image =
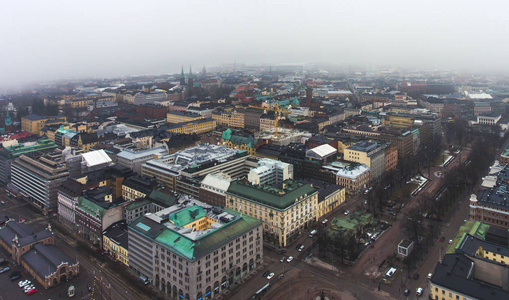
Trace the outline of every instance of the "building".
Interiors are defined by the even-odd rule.
[[[331,183],[319,180],[310,179],[305,181],[313,187],[318,190],[318,215],[323,216],[332,211],[340,205],[347,199],[345,194],[346,190],[344,187]]]
[[[136,173],[141,174],[141,165],[147,161],[150,160],[162,157],[168,153],[168,149],[164,146],[160,146],[155,148],[143,150],[134,150],[126,149],[117,154],[117,164],[121,166],[126,167],[132,170]]]
[[[248,174],[248,180],[251,184],[258,185],[282,185],[284,181],[289,179],[293,179],[293,165],[276,160],[265,158],[263,158],[258,161],[257,167],[250,170]]]
[[[299,236],[303,230],[317,221],[320,216],[318,214],[318,191],[308,184],[290,180],[283,182],[282,188],[277,188],[266,185],[254,185],[240,181],[232,181],[226,195],[226,207],[261,220],[263,223],[265,240],[285,248],[290,241]]]
[[[132,201],[125,206],[124,207],[124,218],[127,224],[129,224],[139,217],[144,215],[147,213],[155,213],[162,210],[174,205],[178,202],[174,193],[168,189],[162,188],[158,188],[160,189],[154,190],[147,196],[145,198]]]
[[[40,135],[40,130],[44,127],[50,125],[59,125],[66,122],[66,117],[54,116],[44,116],[33,114],[21,117],[21,127],[22,131],[29,132],[33,134]]]
[[[357,163],[353,163],[342,161],[338,161],[323,167],[325,169],[332,172],[336,178],[336,184],[345,187],[347,195],[355,195],[360,193],[364,191],[369,185],[371,176],[370,175],[370,169],[366,165]]]
[[[163,106],[164,105],[150,104],[146,104],[144,105],[137,105],[135,109],[136,113],[141,114],[147,118],[159,119],[163,119],[166,118],[167,111],[168,111],[167,107]]]
[[[169,111],[166,116],[167,120],[165,120],[169,123],[175,124],[199,120],[205,118],[201,115],[193,112],[185,111]]]
[[[111,189],[112,188],[105,186],[99,187],[85,191],[82,196],[78,197],[78,202],[75,208],[75,217],[77,232],[79,235],[93,244],[100,247],[103,240],[102,235],[104,230],[114,223],[123,220],[123,207],[127,204],[121,200],[113,199]]]
[[[500,156],[499,161],[501,165],[505,165],[509,164],[509,148],[506,148],[502,154]],[[0,152],[1,154],[1,150]],[[0,171],[1,172],[1,168]],[[1,173],[0,174],[1,177]]]
[[[335,161],[337,157],[337,149],[333,147],[328,144],[324,144],[319,146],[318,146],[306,151],[306,159],[308,159],[314,161],[319,161],[319,162],[324,164],[330,162]]]
[[[144,198],[149,195],[152,191],[157,185],[156,179],[154,178],[143,176],[137,174],[132,176],[131,176],[123,181],[122,188],[122,198],[126,201],[132,201]]]
[[[11,180],[11,165],[14,159],[18,158],[19,156],[24,155],[29,157],[38,155],[45,152],[50,151],[58,147],[55,143],[48,139],[41,139],[35,142],[31,142],[13,145],[0,149],[0,183],[7,185]]]
[[[0,244],[10,253],[12,258],[17,264],[22,266],[31,276],[30,277],[36,280],[46,289],[56,286],[61,283],[65,283],[69,279],[79,274],[79,263],[70,257],[64,252],[54,245],[54,234],[49,224],[48,228],[38,232],[34,232],[27,224],[8,221],[4,227],[0,229]]]
[[[254,108],[247,108],[244,112],[244,116],[245,128],[248,129],[259,130],[260,128],[260,120],[262,113],[263,115],[263,110],[258,109]]]
[[[220,109],[212,112],[212,119],[216,121],[218,125],[220,125],[231,128],[245,128],[245,114],[244,109],[234,109],[228,110],[224,109]]]
[[[478,221],[490,225],[506,229],[509,229],[509,202],[506,200],[509,193],[506,188],[506,184],[489,189],[481,190],[478,195],[472,194],[470,200],[470,219],[473,221]]]
[[[398,244],[397,253],[398,255],[402,257],[406,257],[410,254],[413,249],[414,245],[414,242],[410,240],[404,239]]]
[[[69,178],[67,178],[58,189],[58,220],[73,232],[75,231],[75,226],[76,222],[75,215],[75,210],[78,202],[78,198],[82,195],[83,187],[81,183]]]
[[[170,297],[186,299],[208,299],[215,298],[232,284],[248,275],[261,264],[263,256],[262,225],[260,221],[245,215],[241,216],[229,210],[225,210],[195,201],[188,201],[171,207],[154,214],[147,214],[129,225],[129,266],[137,273],[148,277],[154,286]]]
[[[200,119],[200,120],[185,122],[176,124],[166,125],[163,127],[169,132],[185,134],[198,134],[210,132],[216,129],[217,125],[216,120],[210,119]]]
[[[69,174],[67,167],[60,151],[55,151],[35,157],[31,157],[23,155],[15,159],[12,165],[12,185],[19,189],[20,193],[37,207],[45,212],[56,209],[58,205],[57,195],[57,191],[61,184],[65,181]]]
[[[250,155],[255,155],[258,144],[258,140],[254,138],[253,134],[249,132],[233,131],[228,127],[221,135],[221,141],[226,147],[231,148],[242,150],[246,150]]]
[[[142,175],[156,178],[159,182],[169,187],[173,190],[192,195],[198,198],[201,179],[208,174],[222,172],[234,178],[238,178],[247,175],[251,166],[255,165],[255,162],[249,163],[247,160],[249,156],[246,151],[242,151],[228,148],[223,145],[200,144],[197,146],[188,148],[184,150],[165,156],[161,158],[148,161],[142,165]],[[194,179],[194,185],[186,184],[192,179]],[[177,179],[179,179],[179,185],[177,188]]]
[[[213,206],[217,206],[223,208],[226,206],[226,193],[230,185],[231,181],[231,177],[221,172],[219,173],[211,174],[207,174],[201,182],[199,193],[199,200]]]
[[[103,249],[107,251],[110,256],[116,261],[119,261],[125,265],[129,266],[128,238],[128,232],[127,225],[124,220],[110,225],[103,233]]]
[[[385,152],[381,146],[377,142],[363,141],[359,142],[346,148],[344,154],[344,159],[347,161],[355,162],[363,164],[370,168],[371,179],[374,180],[378,179],[383,173],[385,170]]]

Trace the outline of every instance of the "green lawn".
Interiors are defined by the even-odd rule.
[[[411,193],[419,186],[417,183],[407,183],[409,184],[405,184],[393,192],[391,196],[391,199],[402,198],[406,198],[410,197]]]

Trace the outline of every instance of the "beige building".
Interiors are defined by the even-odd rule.
[[[306,228],[317,221],[320,216],[318,209],[318,191],[308,184],[290,180],[286,180],[281,189],[269,186],[260,185],[256,186],[240,181],[232,181],[226,193],[226,207],[261,220],[263,224],[265,240],[280,246],[285,247],[292,240],[298,237],[302,232]]]
[[[201,115],[196,113],[184,111],[171,111],[167,113],[167,122],[170,123],[174,124],[186,122],[199,120],[205,118]]]

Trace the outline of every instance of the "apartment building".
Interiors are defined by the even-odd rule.
[[[126,201],[133,201],[144,198],[149,195],[152,191],[157,185],[157,182],[155,178],[148,177],[139,175],[133,175],[123,181],[122,188],[122,198]]]
[[[243,109],[218,109],[212,113],[212,119],[216,121],[218,125],[221,125],[226,127],[235,128],[245,128],[245,113]]]
[[[217,206],[224,208],[226,204],[226,192],[228,189],[232,180],[230,176],[221,172],[220,173],[210,174],[206,175],[202,181],[199,192],[199,200],[206,203],[210,205]]]
[[[249,182],[255,185],[281,185],[285,181],[289,179],[293,179],[293,165],[276,160],[266,158],[262,158],[257,162],[257,167],[250,170],[248,174],[248,178]]]
[[[344,158],[346,161],[357,162],[365,165],[370,168],[371,179],[374,180],[378,179],[382,175],[385,170],[385,152],[381,146],[377,142],[363,141],[359,142],[346,148],[344,154]]]
[[[40,130],[44,127],[50,125],[59,125],[66,122],[66,117],[54,116],[44,116],[35,114],[31,114],[21,118],[21,127],[22,131],[29,132],[33,134],[40,135]]]
[[[60,151],[56,150],[49,153],[33,157],[22,155],[14,160],[12,164],[11,175],[11,183],[19,190],[22,195],[35,204],[40,210],[47,211],[56,209],[58,205],[57,196],[58,187],[65,181],[69,174],[67,167]]]
[[[217,125],[216,120],[212,119],[201,119],[199,120],[186,122],[168,125],[163,126],[169,132],[179,133],[184,134],[198,134],[210,132],[216,129]]]
[[[505,184],[489,189],[481,190],[478,195],[472,194],[470,200],[470,219],[473,221],[479,221],[486,224],[506,229],[509,229],[509,203],[507,200],[509,193]]]
[[[103,233],[103,249],[108,252],[109,256],[114,260],[122,263],[127,266],[129,266],[128,236],[127,224],[123,221],[120,221],[109,226]]]
[[[167,122],[169,123],[176,124],[186,122],[199,120],[204,118],[203,116],[197,113],[186,111],[171,111],[167,113]]]
[[[196,201],[188,201],[163,210],[153,214],[147,214],[129,225],[129,266],[138,274],[147,276],[153,285],[169,297],[185,299],[213,299],[232,284],[253,272],[261,263],[263,258],[262,223],[254,218],[244,215],[240,215],[232,211],[218,208]]]
[[[266,185],[254,185],[240,181],[232,181],[226,193],[226,207],[261,220],[263,223],[265,240],[278,246],[285,247],[288,243],[299,235],[306,228],[318,220],[318,191],[308,184],[292,180],[288,180],[283,183],[282,188],[278,188]]]
[[[355,195],[363,192],[369,185],[371,176],[370,175],[370,169],[366,165],[362,164],[343,161],[337,161],[329,165],[321,167],[324,169],[331,172],[335,175],[336,179],[336,184],[345,187],[347,195]]]

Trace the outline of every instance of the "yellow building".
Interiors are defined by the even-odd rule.
[[[171,111],[167,113],[167,122],[172,124],[176,124],[186,122],[199,120],[205,118],[201,115],[196,113],[184,111]]]
[[[235,109],[223,109],[212,113],[212,119],[216,120],[217,124],[228,127],[237,128],[245,128],[245,111],[242,109]]]
[[[167,129],[167,131],[172,132],[184,134],[191,134],[195,133],[197,134],[209,132],[215,130],[217,126],[216,120],[210,119],[203,119],[199,120],[193,121],[176,124],[174,124]]]
[[[221,142],[227,147],[233,149],[243,150],[247,151],[249,155],[256,155],[256,148],[258,141],[253,135],[245,136],[237,134],[228,128],[222,133]]]
[[[92,99],[72,99],[74,100],[70,100],[69,103],[71,108],[85,108],[89,105],[94,103],[94,100]]]
[[[344,160],[363,164],[370,168],[370,174],[372,179],[375,179],[381,176],[385,170],[385,155],[384,151],[381,146],[377,143],[364,140],[359,142],[344,149]]]
[[[337,185],[332,185],[324,183],[310,183],[314,188],[318,189],[318,216],[322,216],[330,212],[344,202],[346,198],[346,190],[344,187]]]
[[[29,132],[33,134],[40,135],[40,130],[46,126],[53,125],[59,125],[66,122],[66,117],[52,116],[42,116],[34,114],[30,114],[21,118],[21,127],[22,131]]]
[[[259,186],[253,185],[239,181],[233,181],[230,185],[226,194],[226,207],[261,220],[263,223],[265,240],[283,247],[300,235],[304,229],[317,221],[320,216],[318,208],[318,193],[316,189],[305,183],[290,180],[286,180],[281,189],[268,186]]]
[[[406,116],[387,115],[382,121],[382,126],[389,127],[403,128],[407,128],[412,126],[414,122],[414,120],[412,117]]]
[[[112,224],[110,227],[108,227],[103,233],[103,249],[107,251],[110,256],[115,260],[121,262],[127,266],[129,266],[128,236],[127,224],[123,221]]]

